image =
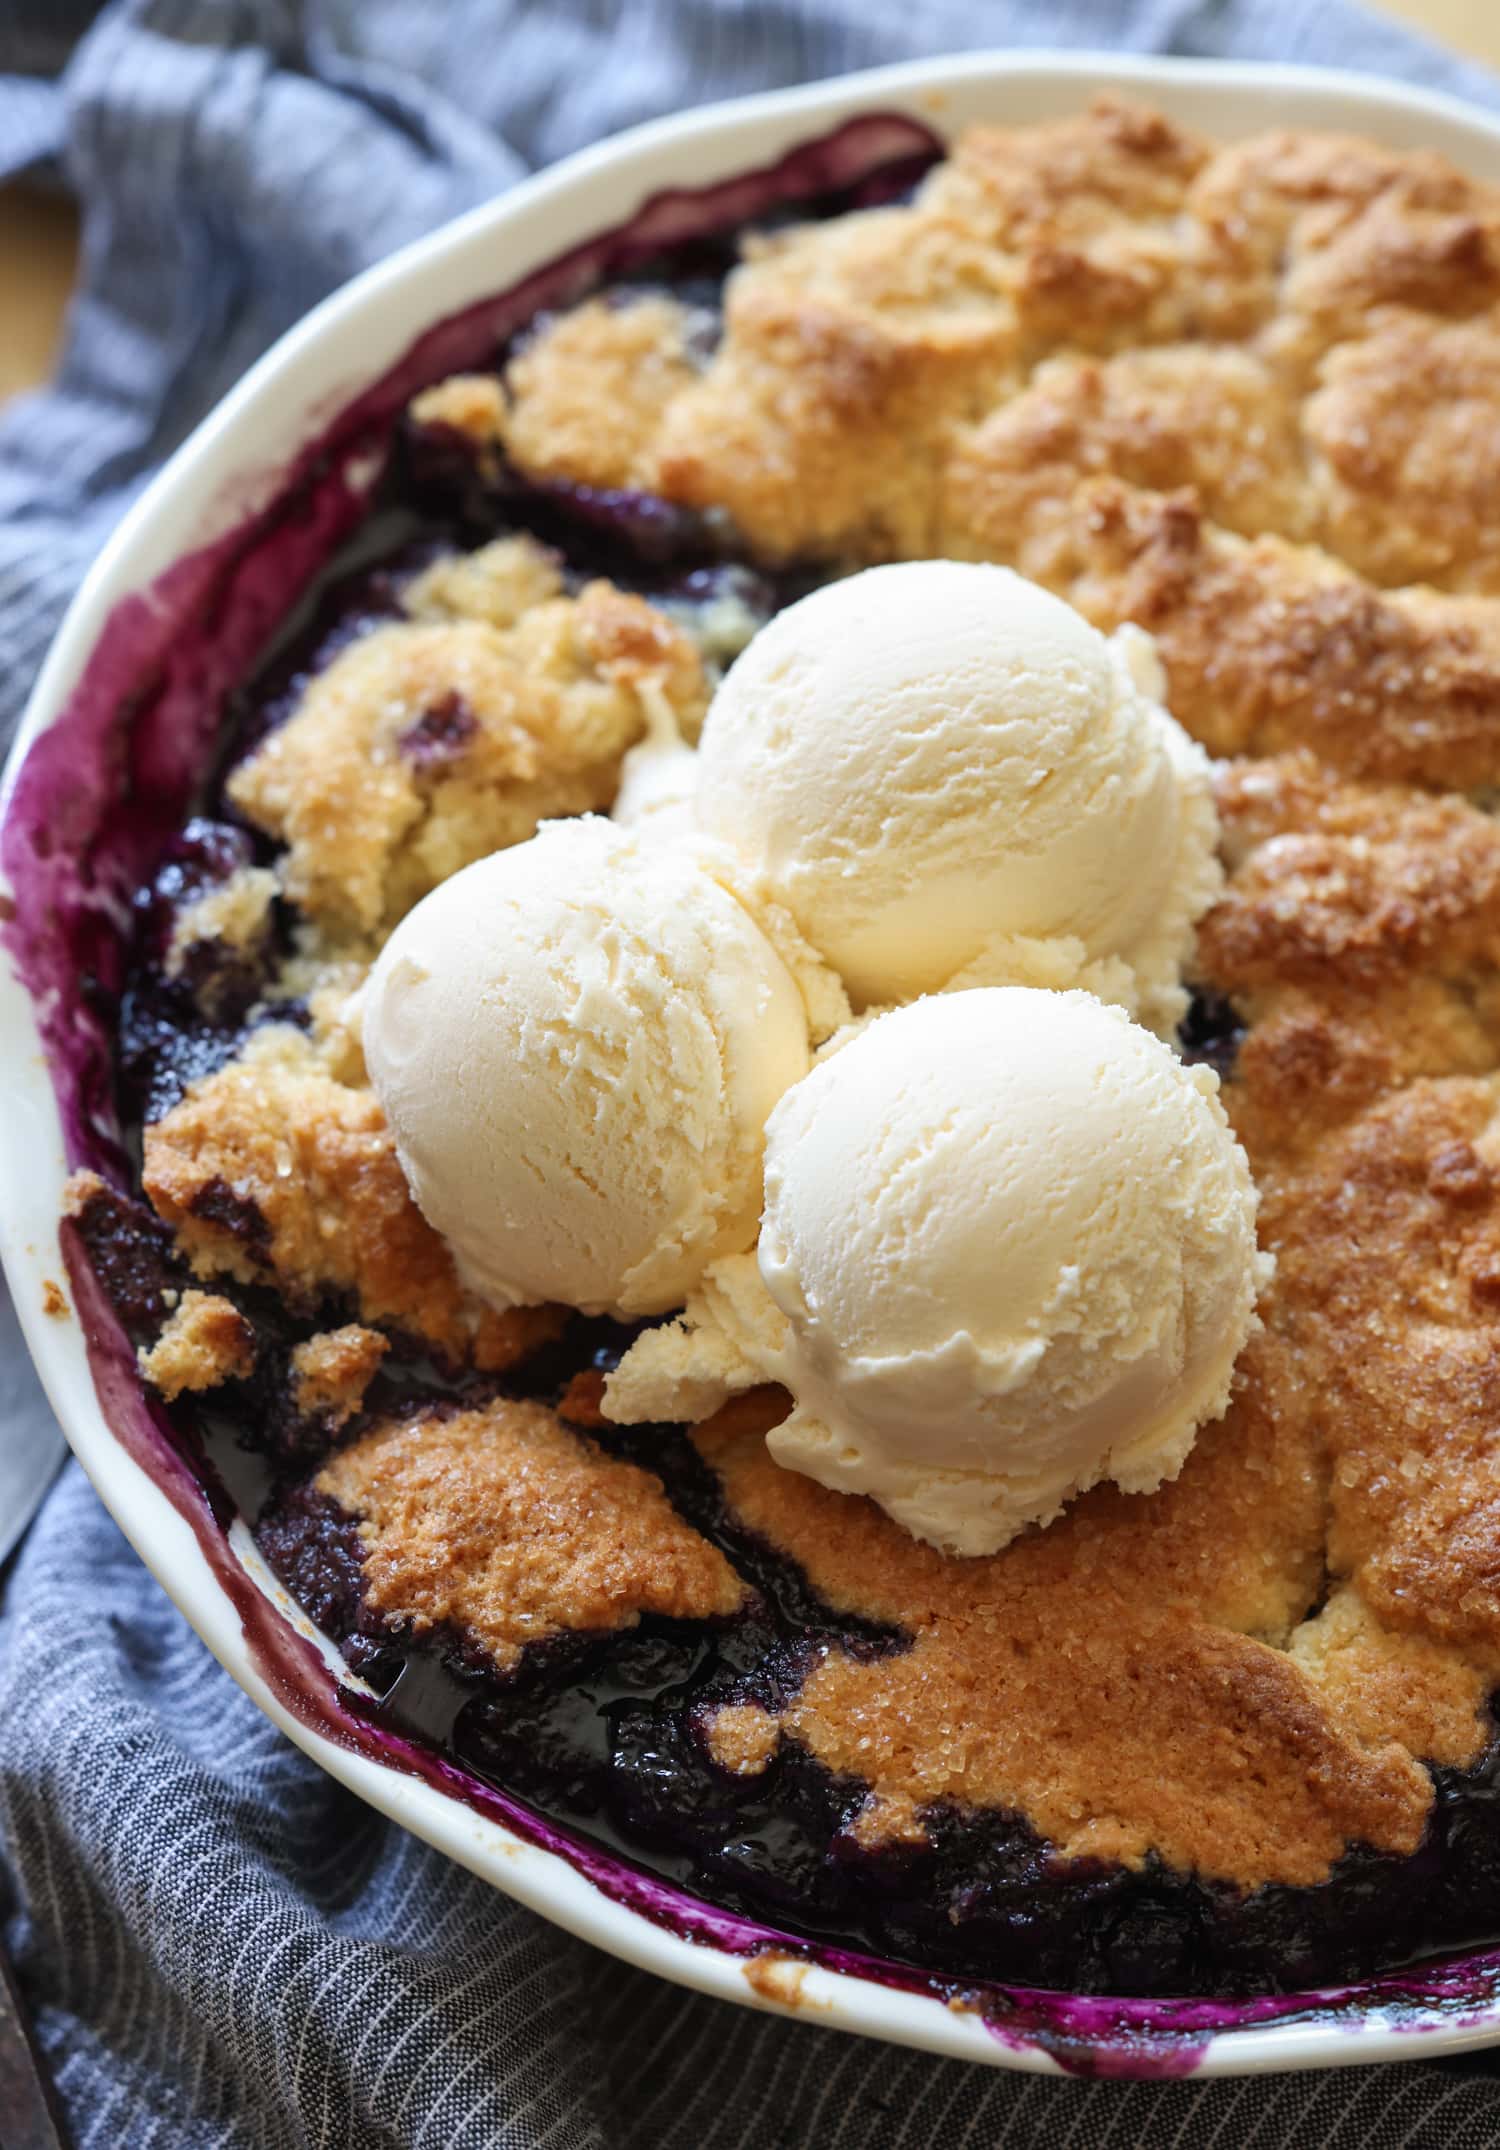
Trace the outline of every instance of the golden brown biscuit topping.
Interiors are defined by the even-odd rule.
[[[357,1324],[348,1324],[332,1331],[321,1331],[295,1346],[290,1357],[293,1407],[300,1415],[323,1419],[333,1431],[341,1428],[360,1410],[366,1390],[389,1350],[389,1339]]]
[[[760,556],[860,562],[938,552],[1004,561],[1060,591],[1105,627],[1133,617],[1161,635],[1175,712],[1219,753],[1274,752],[1309,744],[1357,773],[1460,786],[1495,780],[1500,630],[1485,598],[1500,597],[1500,563],[1486,509],[1500,476],[1500,196],[1442,163],[1339,137],[1275,134],[1220,149],[1127,102],[1106,98],[1079,117],[1018,130],[970,130],[905,207],[862,212],[753,243],[727,286],[723,342],[704,365],[672,370],[680,324],[636,307],[609,324],[597,303],[550,325],[512,366],[498,399],[509,449],[527,471],[591,481],[606,465],[579,420],[590,363],[601,385],[622,362],[622,339],[660,333],[635,366],[651,390],[632,401],[611,476],[697,508],[725,510]]]
[[[286,844],[282,881],[287,895],[318,925],[335,936],[381,934],[442,879],[482,856],[532,835],[540,820],[607,807],[617,787],[621,757],[643,733],[652,697],[659,697],[692,737],[708,697],[701,662],[688,639],[642,600],[595,581],[574,598],[561,596],[551,559],[530,540],[517,537],[461,563],[443,563],[419,579],[407,599],[418,617],[365,633],[308,682],[296,711],[229,778],[229,797],[257,827]]]
[[[153,1345],[137,1354],[142,1374],[168,1403],[183,1393],[211,1390],[228,1380],[245,1378],[254,1370],[255,1340],[251,1325],[229,1301],[216,1294],[185,1290]]]
[[[195,1085],[173,1110],[146,1130],[143,1185],[158,1214],[173,1227],[180,1250],[200,1276],[226,1275],[250,1283],[273,1279],[294,1306],[312,1308],[329,1296],[346,1295],[364,1320],[421,1338],[450,1362],[498,1372],[523,1357],[560,1326],[560,1310],[534,1307],[502,1313],[476,1302],[459,1284],[448,1249],[413,1203],[380,1107],[370,1090],[345,1088],[308,1062],[297,1037],[271,1028],[260,1032],[245,1055]]]
[[[865,1778],[895,1814],[945,1801],[1022,1810],[1068,1856],[1138,1860],[1153,1846],[1172,1863],[1249,1885],[1264,1879],[1316,1883],[1352,1839],[1410,1852],[1420,1839],[1431,1794],[1426,1774],[1387,1732],[1365,1742],[1346,1736],[1288,1654],[1222,1623],[1225,1612],[1248,1612],[1258,1592],[1251,1568],[1285,1566],[1276,1529],[1224,1530],[1214,1512],[1226,1493],[1249,1525],[1253,1495],[1232,1425],[1208,1430],[1179,1482],[1151,1501],[1108,1492],[1088,1495],[1057,1524],[986,1560],[960,1561],[912,1540],[869,1502],[831,1493],[771,1462],[753,1401],[724,1413],[696,1436],[738,1517],[797,1561],[833,1606],[895,1621],[914,1634],[910,1651],[861,1660],[830,1646],[780,1716],[781,1728],[834,1770]],[[1226,1552],[1240,1579],[1218,1575]]]
[[[636,1466],[609,1458],[539,1404],[498,1400],[480,1409],[420,1415],[379,1425],[326,1465],[315,1484],[360,1521],[367,1601],[395,1628],[453,1628],[483,1651],[500,1671],[514,1667],[526,1645],[562,1632],[607,1632],[635,1626],[644,1613],[698,1620],[726,1617],[741,1605],[746,1589],[722,1555],[675,1515],[656,1477]]]

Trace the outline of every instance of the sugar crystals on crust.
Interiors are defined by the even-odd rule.
[[[728,1617],[745,1600],[745,1586],[723,1556],[674,1512],[657,1478],[636,1465],[610,1458],[540,1404],[499,1399],[480,1408],[420,1414],[379,1424],[323,1467],[315,1486],[358,1519],[364,1546],[364,1588],[369,1604],[391,1624],[420,1633],[438,1625],[457,1631],[502,1671],[513,1668],[526,1645],[560,1632],[600,1633],[633,1627],[644,1613],[699,1620]]]

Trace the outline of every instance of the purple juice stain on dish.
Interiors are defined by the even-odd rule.
[[[936,158],[941,145],[916,122],[892,114],[858,121],[762,170],[707,189],[658,194],[628,223],[436,327],[302,451],[266,503],[113,611],[63,715],[31,751],[16,778],[0,843],[0,861],[16,895],[2,938],[36,1001],[71,1161],[124,1183],[111,1051],[129,957],[131,897],[167,858],[213,756],[227,700],[368,510],[410,396],[448,373],[490,365],[538,309],[565,306],[606,277],[644,276],[665,253],[710,287],[727,262],[725,234],[735,226],[838,198],[838,207],[897,199]],[[290,1715],[324,1736],[427,1782],[566,1861],[610,1897],[673,1933],[751,1962],[768,1950],[970,2011],[1007,2045],[1043,2049],[1072,2073],[1174,2076],[1191,2072],[1216,2032],[1315,2016],[1359,2025],[1376,2009],[1417,2026],[1492,2004],[1500,1958],[1492,1949],[1346,1986],[1234,2002],[1081,1996],[918,1969],[710,1904],[615,1849],[556,1823],[403,1727],[409,1663],[384,1699],[342,1686],[318,1649],[251,1580],[228,1538],[238,1512],[200,1439],[144,1393],[118,1308],[135,1293],[144,1321],[170,1252],[122,1237],[133,1266],[107,1290],[71,1220],[60,1235],[104,1416],[123,1445],[188,1521],[241,1621],[259,1672]],[[560,488],[550,505],[571,530],[688,583],[715,574],[701,524],[663,502]],[[1226,1068],[1238,1038],[1233,1012],[1204,1007],[1190,1047]],[[243,855],[233,830],[192,842],[176,862],[185,883]],[[452,750],[456,711],[411,749]]]

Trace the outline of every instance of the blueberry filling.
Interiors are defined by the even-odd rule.
[[[1229,1001],[1211,990],[1200,988],[1193,993],[1187,1013],[1180,1027],[1178,1040],[1183,1059],[1188,1063],[1208,1065],[1226,1080],[1232,1074],[1246,1027],[1242,1018]]]
[[[438,767],[459,757],[478,731],[478,721],[473,710],[460,694],[452,691],[442,696],[419,715],[398,738],[397,747],[400,753],[420,768]]]
[[[754,1588],[746,1611],[721,1624],[650,1619],[622,1635],[569,1635],[529,1647],[516,1671],[500,1678],[462,1633],[393,1628],[371,1612],[363,1591],[363,1544],[353,1519],[310,1483],[321,1449],[315,1426],[295,1431],[275,1386],[295,1324],[263,1294],[230,1288],[259,1331],[262,1363],[253,1382],[217,1392],[208,1411],[174,1407],[173,1417],[258,1520],[257,1537],[272,1568],[375,1692],[378,1721],[437,1745],[454,1760],[611,1851],[712,1902],[954,1979],[1012,1981],[1092,1993],[1232,1995],[1333,1983],[1500,1932],[1500,1750],[1467,1771],[1437,1770],[1433,1817],[1418,1853],[1405,1859],[1353,1846],[1320,1888],[1262,1887],[1247,1896],[1149,1861],[1139,1869],[1061,1859],[1020,1815],[939,1807],[926,1814],[928,1843],[864,1848],[854,1825],[866,1790],[786,1742],[762,1773],[738,1777],[715,1760],[706,1735],[713,1712],[727,1704],[777,1705],[792,1697],[823,1646],[875,1657],[908,1646],[900,1631],[842,1617],[820,1602],[799,1570],[725,1513],[714,1477],[680,1433],[668,1428],[609,1429],[597,1437],[659,1472],[677,1509],[730,1556]],[[155,1328],[164,1291],[184,1282],[162,1228],[135,1204],[103,1195],[81,1221],[97,1270],[140,1335]],[[504,1386],[556,1402],[567,1374],[617,1355],[622,1337],[606,1325],[581,1321]],[[414,1353],[397,1352],[367,1403],[369,1411],[481,1399],[498,1385],[482,1377],[442,1378]]]

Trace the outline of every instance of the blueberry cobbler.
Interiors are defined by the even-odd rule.
[[[182,1445],[251,1518],[263,1554],[384,1714],[468,1772],[710,1902],[948,1978],[1132,1994],[1253,1994],[1360,1975],[1500,1933],[1500,1445],[1500,198],[1434,157],[1294,131],[1218,146],[1110,99],[1059,123],[967,132],[925,169],[670,243],[415,394],[394,433],[377,504],[223,713],[218,760],[136,904],[115,1069],[134,1183],[76,1174],[69,1215]]]

